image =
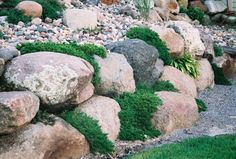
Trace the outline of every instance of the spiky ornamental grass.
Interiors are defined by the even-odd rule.
[[[172,61],[171,66],[175,67],[176,68],[185,73],[194,78],[198,78],[197,77],[199,74],[198,67],[198,63],[190,53],[186,53],[181,57],[177,58]]]

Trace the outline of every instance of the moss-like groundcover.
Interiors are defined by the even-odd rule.
[[[138,83],[137,85],[137,89],[140,90],[145,89],[143,90],[147,90],[153,93],[161,91],[165,91],[178,92],[178,89],[175,88],[173,84],[169,81],[158,81],[151,87],[150,87],[142,83]]]
[[[91,152],[96,153],[94,152],[98,152],[104,154],[108,154],[114,151],[114,146],[112,142],[108,140],[107,135],[108,134],[103,133],[100,126],[99,127],[98,121],[93,119],[85,114],[85,113],[78,111],[80,110],[75,110],[73,111],[69,111],[65,112],[60,115],[65,121],[69,123],[80,132],[84,135],[86,139],[89,143]]]
[[[236,155],[236,135],[228,135],[224,136],[208,137],[203,137],[199,138],[186,140],[179,143],[173,144],[164,145],[160,147],[156,148],[143,152],[140,153],[136,155],[128,157],[128,159],[235,159]]]
[[[198,106],[198,112],[208,111],[207,110],[207,106],[204,102],[203,100],[199,99],[195,99],[196,102]]]
[[[151,138],[156,137],[160,135],[160,132],[154,128],[153,127],[151,121],[153,117],[153,115],[158,109],[162,104],[162,102],[160,98],[154,94],[155,92],[162,91],[175,91],[173,92],[179,91],[168,81],[159,81],[152,87],[148,87],[147,85],[139,83],[137,86],[136,92],[134,93],[125,93],[122,95],[115,98],[121,107],[121,112],[120,110],[119,116],[121,124],[121,130],[120,128],[119,138],[122,140],[132,140],[130,141],[139,140],[144,140],[148,138]]]
[[[216,43],[213,44],[214,52],[216,57],[223,56],[223,51],[220,45]]]
[[[115,98],[119,104],[121,108],[119,115],[121,126],[120,130],[119,137],[122,140],[132,140],[130,141],[139,140],[144,140],[148,138],[151,138],[156,137],[160,135],[159,131],[154,129],[151,122],[153,115],[157,110],[157,107],[162,105],[162,101],[155,95],[151,92],[147,90],[141,89],[142,90],[138,90],[134,93],[125,93],[119,97]]]
[[[213,63],[212,66],[214,73],[214,75],[215,79],[214,79],[216,84],[219,85],[232,85],[232,84],[225,76],[222,69],[217,66],[217,65]]]
[[[185,13],[193,20],[199,20],[197,21],[202,22],[205,14],[204,13],[200,8],[196,7],[194,7],[196,8],[190,7],[187,9],[183,7],[180,8],[180,13]]]
[[[50,42],[46,42],[44,43],[40,42],[36,42],[34,43],[25,43],[21,45],[18,45],[17,48],[21,53],[22,54],[32,53],[41,51],[45,51],[62,53],[79,57],[84,59],[90,63],[94,68],[93,84],[96,86],[100,83],[100,79],[99,75],[100,69],[97,62],[94,60],[93,55],[97,55],[104,58],[105,56],[106,58],[106,50],[102,47],[97,46],[93,44],[87,44],[79,45],[75,43],[63,44],[56,43]]]

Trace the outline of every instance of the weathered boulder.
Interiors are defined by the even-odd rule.
[[[0,92],[0,114],[1,118],[0,123],[0,134],[8,134],[16,131],[24,126],[28,123],[34,118],[36,114],[39,109],[39,98],[32,93],[30,92]]]
[[[207,59],[202,59],[198,61],[199,65],[198,67],[199,72],[199,76],[197,77],[195,81],[196,83],[197,88],[199,91],[203,90],[207,88],[210,88],[214,86],[214,73],[212,69],[211,65]]]
[[[169,19],[175,21],[184,21],[190,23],[192,22],[192,19],[185,13],[179,13],[178,15],[170,14],[169,15]]]
[[[38,3],[33,1],[21,1],[16,7],[16,9],[23,11],[26,16],[30,16],[35,18],[36,17],[41,17],[42,15],[43,10],[42,6]]]
[[[214,58],[213,63],[215,63],[218,67],[222,68],[223,72],[226,77],[230,78],[234,76],[236,72],[236,59],[231,58],[229,54],[225,53],[224,52],[223,56],[217,57]]]
[[[213,41],[211,37],[211,36],[206,33],[202,31],[200,31],[200,33],[201,39],[205,47],[205,51],[204,54],[209,54],[213,57],[215,57],[214,49],[213,45]]]
[[[67,124],[67,123],[60,119],[56,119],[54,125],[44,125],[43,123],[31,124],[22,130],[14,134],[6,136],[0,138],[0,159],[70,159],[78,159],[90,152],[89,151],[89,145],[83,135],[71,126]]]
[[[173,28],[174,29],[176,33],[178,33],[184,38],[185,46],[185,52],[188,52],[194,55],[198,56],[202,56],[205,50],[205,47],[202,41],[201,40],[199,31],[190,24],[188,22],[182,21],[171,21],[167,23],[167,27]]]
[[[80,29],[95,29],[95,28],[97,25],[97,17],[96,13],[89,10],[83,9],[66,9],[63,14],[63,23],[69,27],[69,28],[73,30]]]
[[[188,75],[173,67],[169,66],[165,66],[164,69],[164,71],[160,79],[162,81],[170,81],[175,87],[177,89],[182,93],[184,93],[191,96],[196,98],[197,96],[197,90],[196,85],[194,79],[193,79]]]
[[[151,9],[149,15],[149,21],[151,22],[155,22],[153,23],[158,22],[163,22],[162,18],[160,16],[155,9]]]
[[[225,11],[227,8],[227,4],[223,1],[214,1],[216,0],[212,1],[213,0],[208,0],[203,3],[207,6],[209,13],[213,14]]]
[[[229,55],[233,58],[236,59],[236,47],[224,46],[222,48],[224,53],[228,54]]]
[[[223,14],[222,17],[222,22],[223,20],[224,24],[228,24],[234,26],[236,22],[236,17],[233,15],[229,16],[231,15],[227,15]]]
[[[8,47],[4,48],[1,48],[0,51],[0,58],[4,59],[5,62],[12,60],[13,58],[19,56],[20,54],[20,52],[14,47]]]
[[[178,57],[184,54],[184,39],[171,28],[167,28],[158,26],[153,26],[152,29],[153,30],[158,33],[159,36],[161,40],[165,42],[167,47],[169,50],[171,56],[174,57]]]
[[[164,21],[168,21],[169,19],[170,11],[168,9],[164,8],[154,7],[153,10],[155,10]]]
[[[191,1],[190,4],[191,7],[194,8],[198,8],[202,10],[203,12],[207,12],[208,11],[208,7],[207,6],[203,4],[201,0],[194,0],[196,1]]]
[[[153,85],[159,78],[163,70],[163,62],[157,57],[159,56],[158,51],[154,47],[149,45],[143,41],[138,39],[130,39],[122,41],[111,43],[105,46],[112,52],[114,52],[119,53],[124,55],[129,63],[133,69],[134,73],[134,78],[136,83],[140,82],[145,83],[149,85]]]
[[[133,70],[132,68],[127,61],[124,55],[115,53],[109,53],[106,58],[102,58],[98,56],[95,56],[95,60],[98,62],[100,69],[100,74],[101,82],[96,89],[99,94],[109,95],[110,94],[121,94],[125,92],[134,92],[135,90],[135,83],[133,75]]]
[[[175,0],[154,0],[154,4],[155,6],[160,8],[167,9],[172,13],[179,13],[179,9],[180,10],[178,2]]]
[[[163,133],[170,133],[175,130],[178,129],[186,128],[190,127],[197,121],[199,116],[198,113],[198,107],[196,103],[194,98],[185,94],[173,92],[161,91],[163,92],[157,92],[156,95],[162,99],[163,103],[163,104],[157,111],[154,115],[152,121],[153,124],[155,128],[159,130]]]
[[[91,82],[94,70],[92,66],[86,61],[78,57],[71,56],[59,53],[47,52],[38,52],[20,56],[15,58],[7,65],[6,70],[4,74],[4,78],[7,83],[16,90],[29,90],[37,95],[41,99],[41,103],[49,109],[53,110],[60,109],[64,106],[71,103],[76,104],[80,103],[88,99],[94,93],[88,93],[84,91],[87,86],[91,84]],[[78,97],[83,96],[80,92],[86,93],[91,95],[87,96],[87,94],[84,99],[78,99]]]
[[[101,96],[93,96],[93,97],[83,103],[79,105],[76,109],[78,109],[85,113],[89,116],[97,120],[98,120],[99,125],[100,125],[103,132],[108,134],[108,138],[112,141],[114,141],[116,140],[120,130],[120,121],[118,115],[120,108],[119,104],[114,100],[110,98]]]
[[[0,58],[0,76],[1,76],[4,70],[5,63],[4,59]]]

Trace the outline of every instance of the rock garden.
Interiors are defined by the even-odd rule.
[[[197,0],[85,0],[0,0],[0,152],[0,159],[89,159],[140,158],[146,159],[157,158],[155,150],[148,151],[143,154],[138,154],[142,151],[188,139],[209,136],[217,136],[213,142],[211,138],[202,138],[192,141],[208,147],[205,153],[195,153],[191,150],[179,150],[187,154],[178,158],[213,158],[218,155],[211,152],[219,152],[216,145],[225,145],[222,149],[230,150],[220,157],[232,159],[236,157],[235,143],[236,135],[236,75],[236,15],[230,1]],[[176,152],[164,146],[162,148],[162,158],[168,158],[168,152]],[[234,134],[223,140],[216,135]],[[181,144],[187,147],[194,144],[188,141]],[[177,151],[179,146],[174,144],[173,149]],[[209,143],[216,146],[210,149]]]

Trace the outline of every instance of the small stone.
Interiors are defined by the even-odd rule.
[[[39,99],[37,96],[30,92],[23,92],[17,91],[19,92],[0,92],[0,110],[1,114],[0,129],[0,134],[8,134],[16,131],[31,121],[34,117],[39,109]]]
[[[62,20],[60,19],[56,20],[53,20],[53,25],[56,26],[60,26],[62,22]]]
[[[34,18],[31,22],[32,24],[39,25],[42,23],[42,19],[38,18]]]
[[[18,24],[21,28],[22,27],[25,25],[24,22],[20,21],[19,20]]]
[[[45,19],[46,24],[47,23],[52,23],[52,19],[47,17]]]

